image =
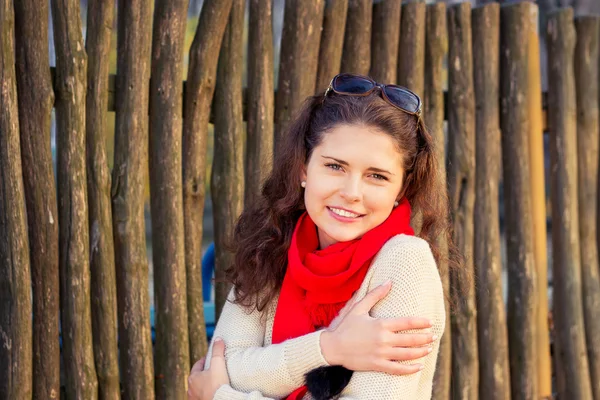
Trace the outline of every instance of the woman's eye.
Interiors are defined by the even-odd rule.
[[[377,180],[388,180],[387,177],[384,176],[379,174],[375,174],[371,175]]]
[[[326,167],[330,168],[337,171],[341,171],[342,170],[342,166],[339,164],[326,164]]]

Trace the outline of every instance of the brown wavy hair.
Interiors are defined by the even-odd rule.
[[[376,92],[363,97],[332,94],[326,97],[322,95],[309,97],[298,114],[289,125],[275,155],[272,171],[262,187],[261,196],[246,207],[235,227],[232,246],[235,256],[233,265],[227,271],[228,280],[234,285],[234,293],[238,304],[263,310],[277,295],[281,287],[287,266],[287,254],[296,222],[305,210],[303,191],[301,187],[301,174],[313,151],[320,143],[329,130],[337,126],[358,124],[374,128],[391,136],[396,141],[398,149],[403,156],[405,174],[402,195],[408,199],[420,225],[418,235],[429,243],[438,266],[447,265],[449,269],[460,268],[460,259],[452,254],[458,254],[451,238],[447,189],[443,184],[435,155],[433,139],[427,130],[422,119],[399,110],[387,102]],[[447,238],[447,250],[441,248],[439,239],[442,235]]]

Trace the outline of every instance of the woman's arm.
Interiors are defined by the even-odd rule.
[[[371,316],[379,318],[388,318],[418,316],[428,318],[432,321],[432,333],[437,336],[430,353],[417,361],[425,366],[420,372],[410,375],[399,376],[376,372],[355,372],[349,384],[342,393],[342,399],[359,399],[363,400],[376,399],[409,399],[413,400],[430,399],[433,379],[439,347],[440,339],[444,331],[445,321],[444,295],[438,270],[429,246],[424,240],[413,237],[400,236],[392,239],[384,247],[378,256],[373,266],[375,270],[370,285],[375,286],[388,279],[393,279],[392,289],[389,294],[372,309]]]
[[[304,384],[304,374],[313,369],[328,364],[321,354],[320,341],[321,331],[309,334],[280,343],[263,347],[266,333],[266,318],[267,308],[262,313],[254,309],[250,311],[240,305],[230,302],[234,299],[232,290],[223,309],[213,336],[222,338],[226,344],[226,350],[225,355],[231,386],[242,392],[250,393],[258,389],[265,395],[277,398],[285,396]],[[212,347],[211,343],[206,365],[208,369]]]

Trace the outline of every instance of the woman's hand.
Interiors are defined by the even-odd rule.
[[[321,347],[324,358],[331,365],[341,365],[353,371],[377,371],[397,375],[405,375],[417,372],[424,367],[419,364],[408,365],[395,362],[418,359],[430,353],[432,349],[431,343],[436,339],[430,332],[416,333],[396,333],[401,331],[431,328],[431,322],[424,318],[400,318],[380,319],[371,317],[368,312],[382,299],[388,294],[392,283],[388,281],[370,292],[360,301],[355,303],[351,300],[329,327],[321,336]]]
[[[204,370],[205,359],[203,358],[195,363],[191,370],[188,380],[188,400],[209,400],[213,399],[218,389],[223,385],[227,385],[230,383],[224,355],[225,345],[221,339],[216,339],[213,345],[212,356],[209,369]]]

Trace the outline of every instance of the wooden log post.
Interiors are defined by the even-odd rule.
[[[211,103],[215,89],[218,58],[214,56],[219,51],[231,7],[231,0],[205,0],[200,15],[200,19],[189,54],[189,64],[184,103],[183,138],[183,194],[185,245],[185,254],[187,287],[188,324],[190,348],[190,361],[191,365],[205,355],[208,349],[204,316],[201,267],[202,251],[202,241],[206,178],[206,161],[208,128]]]
[[[278,84],[275,103],[275,149],[281,140],[288,123],[307,97],[313,95],[315,90],[320,38],[324,9],[325,0],[287,0],[285,4],[283,29],[281,43],[280,61],[278,76]]]
[[[340,72],[366,75],[370,72],[371,54],[370,48],[371,40],[373,4],[372,0],[349,0],[346,23]]]
[[[348,0],[330,0],[325,2],[322,30],[320,41],[317,76],[316,81],[316,93],[325,92],[332,78],[340,72],[342,52],[348,7]]]
[[[546,399],[552,397],[552,378],[549,337],[548,312],[548,300],[547,219],[544,154],[544,124],[543,115],[539,36],[538,31],[538,7],[532,4],[528,7],[529,11],[528,58],[527,62],[528,70],[528,110],[529,132],[530,178],[533,236],[533,246],[536,269],[537,315],[537,322],[535,331],[536,337],[535,341],[536,345],[538,384],[538,398]]]
[[[87,61],[82,34],[79,0],[52,0],[52,10],[54,37],[56,53],[56,87],[57,155],[58,206],[61,325],[63,343],[63,353],[67,398],[96,399],[98,391],[93,352],[90,291],[89,250],[86,156],[85,136],[86,132],[85,108],[87,85]]]
[[[243,34],[245,0],[234,0],[232,6],[219,57],[215,98],[215,138],[214,155],[211,180],[211,195],[214,206],[215,252],[215,312],[218,320],[231,286],[226,281],[225,269],[233,264],[233,254],[227,249],[229,241],[232,240],[235,223],[243,209],[244,186],[243,153],[243,136],[244,132],[242,108]]]
[[[118,361],[117,332],[118,328],[115,260],[110,192],[111,190],[110,173],[105,147],[109,69],[109,57],[115,5],[113,0],[89,0],[88,7],[86,49],[88,60],[86,108],[86,143],[87,177],[89,212],[91,290],[92,322],[95,365],[98,379],[98,394],[100,399],[120,399],[120,387]]]
[[[19,117],[14,49],[14,15],[13,2],[9,0],[1,0],[0,5],[0,69],[0,165],[0,331],[0,399],[24,399],[32,397],[32,329],[31,280],[26,208],[19,134]]]
[[[533,231],[529,163],[528,77],[528,47],[523,45],[530,32],[530,3],[523,2],[517,4],[504,6],[502,10],[501,41],[501,82],[502,114],[501,121],[507,252],[508,288],[507,320],[509,331],[511,390],[513,399],[537,399],[536,344],[536,272],[534,255]]]
[[[424,86],[425,52],[425,32],[426,4],[423,2],[410,2],[402,6],[401,32],[400,36],[399,47],[397,79],[399,85],[405,86],[419,95],[423,96]]]
[[[244,202],[247,207],[261,195],[261,187],[271,169],[273,156],[273,141],[274,127],[273,123],[274,109],[272,24],[272,4],[270,0],[251,0],[249,16],[248,63],[247,122],[247,140],[245,174],[245,187]]]
[[[548,59],[548,114],[550,130],[550,146],[551,168],[553,172],[552,191],[552,229],[553,265],[553,311],[555,331],[555,362],[561,369],[557,382],[559,398],[588,399],[592,398],[585,339],[584,319],[582,303],[582,287],[580,265],[578,202],[577,165],[576,98],[574,68],[575,30],[573,24],[573,9],[565,8],[549,14],[547,29]]]
[[[152,236],[154,281],[160,284],[154,284],[156,320],[156,396],[162,399],[186,399],[186,385],[190,367],[184,233],[182,160],[182,100],[183,50],[189,0],[156,0],[154,10],[150,96],[150,156]]]
[[[124,399],[154,399],[154,372],[149,313],[148,272],[144,210],[145,187],[148,168],[148,119],[152,14],[150,0],[118,2],[118,28],[115,133],[115,149],[111,191],[118,301],[120,368]]]
[[[378,82],[393,84],[397,82],[398,53],[399,51],[401,11],[402,9],[401,0],[384,0],[373,5],[371,45],[371,59],[370,76]],[[425,32],[425,26],[421,29]]]
[[[33,399],[57,399],[60,392],[60,354],[59,343],[56,339],[59,335],[59,280],[58,217],[56,192],[51,151],[51,113],[54,101],[48,54],[49,32],[48,28],[49,2],[23,1],[14,2],[15,22],[16,77],[19,94],[19,120],[23,177],[27,210],[33,298],[33,377]]]
[[[598,261],[596,215],[597,211],[598,185],[599,127],[598,88],[598,68],[600,25],[600,17],[579,17],[575,19],[577,42],[575,50],[575,74],[577,109],[577,138],[579,229],[580,238],[582,293],[585,331],[593,398],[600,399],[600,317],[600,271]]]
[[[474,270],[473,263],[473,211],[475,196],[475,107],[472,58],[471,5],[465,2],[448,7],[448,32],[449,40],[448,69],[448,176],[449,192],[454,223],[454,240],[466,260],[461,274],[453,273],[450,278],[454,297],[461,299],[454,311],[451,325],[453,346],[452,373],[453,398],[465,400],[478,399],[479,374],[477,332],[477,315],[474,282],[472,278]]]
[[[444,77],[443,73],[444,67],[444,60],[448,50],[448,44],[446,20],[446,3],[436,3],[427,6],[426,17],[425,74],[424,118],[436,144],[436,156],[440,170],[440,176],[446,187],[446,171],[444,127]],[[450,399],[451,363],[452,354],[450,320],[451,311],[447,300],[446,303],[446,328],[441,340],[436,369],[434,377],[432,400],[446,400]],[[438,265],[446,298],[449,298],[449,274],[447,261]],[[439,240],[442,259],[448,257],[448,243],[446,237],[442,236]]]
[[[480,365],[479,397],[501,400],[510,400],[510,384],[508,346],[506,319],[502,289],[502,270],[498,196],[502,154],[501,150],[499,90],[500,78],[500,8],[498,3],[491,3],[472,10],[473,38],[474,83],[476,104],[476,157],[474,219],[474,235],[475,239],[474,258],[477,299],[477,320]]]

